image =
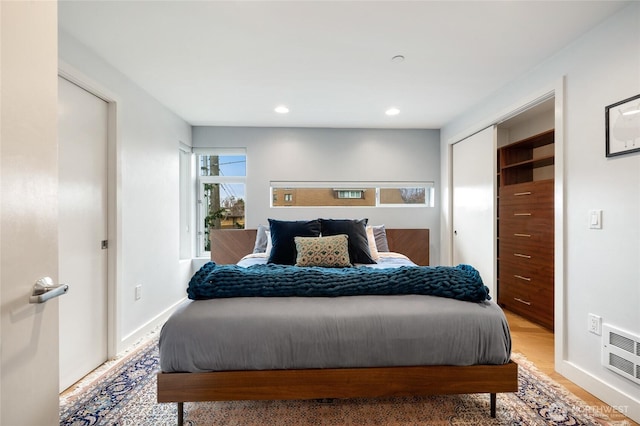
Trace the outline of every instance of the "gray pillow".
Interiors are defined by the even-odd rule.
[[[377,250],[384,252],[389,252],[388,242],[387,240],[385,226],[383,225],[375,225],[377,226],[372,226],[374,237],[376,244]]]
[[[265,253],[268,242],[266,231],[269,231],[269,226],[259,225],[257,229],[256,239],[254,247],[253,253]]]

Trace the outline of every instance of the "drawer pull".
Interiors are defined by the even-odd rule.
[[[514,216],[532,216],[532,214],[530,213],[514,213]]]
[[[523,237],[530,238],[531,236],[530,234],[516,233],[512,234],[516,237]]]
[[[531,302],[526,301],[522,299],[514,297],[514,301],[515,300],[523,304],[525,304],[529,306],[531,306]]]
[[[514,275],[514,277],[522,280],[529,281],[530,283],[531,279],[532,278],[522,276],[520,275]]]
[[[514,253],[514,256],[522,258],[531,259],[532,256],[519,253]]]
[[[522,192],[514,193],[514,196],[525,196],[530,195],[533,193],[530,191],[526,191],[528,192]]]

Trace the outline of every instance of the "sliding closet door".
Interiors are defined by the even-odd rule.
[[[496,294],[495,269],[496,214],[495,210],[496,178],[496,131],[494,125],[453,145],[452,165],[453,181],[452,187],[453,237],[453,264],[469,264],[476,268],[495,299]]]

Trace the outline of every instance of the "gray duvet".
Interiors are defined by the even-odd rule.
[[[497,364],[509,362],[511,346],[509,329],[502,310],[492,301],[474,303],[432,296],[403,295],[399,296],[355,296],[331,298],[245,298],[187,301],[175,312],[162,329],[160,339],[160,363],[162,372],[198,372],[232,370],[328,368],[392,366]]]

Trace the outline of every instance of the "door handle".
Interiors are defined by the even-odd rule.
[[[69,286],[65,284],[56,285],[50,277],[45,277],[36,281],[33,288],[32,294],[29,299],[29,303],[43,303],[50,299],[57,297],[64,294],[68,291]]]

